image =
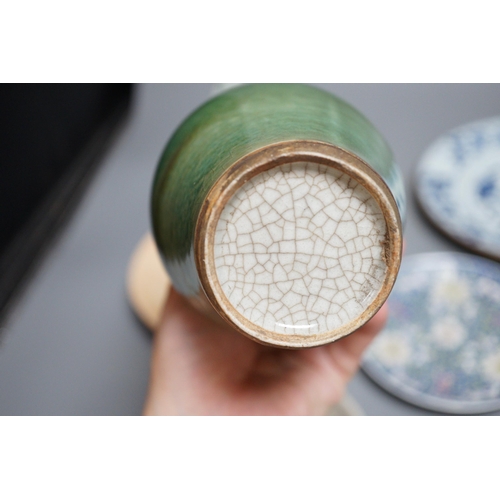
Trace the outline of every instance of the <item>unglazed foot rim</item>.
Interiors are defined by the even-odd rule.
[[[232,165],[217,181],[205,199],[197,223],[194,243],[196,264],[202,288],[208,300],[219,314],[239,331],[261,343],[290,348],[313,347],[337,340],[351,333],[367,322],[385,302],[394,284],[401,260],[402,244],[401,222],[395,200],[382,178],[360,158],[336,146],[314,141],[291,141],[271,145],[249,154]],[[326,286],[324,280],[320,285],[325,287],[317,295],[321,299],[314,304],[299,306],[297,297],[292,293],[287,296],[288,304],[294,311],[293,324],[276,322],[274,326],[268,314],[250,313],[240,304],[250,304],[249,293],[231,293],[232,287],[239,282],[232,274],[231,280],[224,268],[225,257],[241,255],[244,251],[235,247],[237,234],[232,242],[223,241],[223,229],[237,207],[239,193],[256,196],[256,186],[263,190],[272,177],[265,173],[272,169],[290,182],[289,191],[294,188],[291,176],[303,174],[303,179],[315,174],[317,185],[334,182],[335,190],[344,185],[358,194],[348,201],[357,206],[360,200],[367,203],[362,208],[374,206],[369,218],[379,230],[363,236],[372,238],[372,247],[367,239],[357,250],[360,256],[363,250],[370,249],[376,275],[370,279],[375,291],[370,295],[361,291],[353,281],[349,282],[351,298],[342,296],[342,306],[349,302],[348,312],[341,313],[341,322],[337,317],[335,297],[331,297],[331,287]],[[298,245],[301,238],[284,236],[276,248],[270,239],[267,245],[265,233],[262,241],[268,246],[252,254],[264,262],[272,257],[277,262],[277,254],[286,255],[286,245]],[[318,280],[323,279],[321,273],[333,267],[333,258],[338,260],[343,256],[331,254],[325,270],[325,259],[317,266]],[[300,255],[307,264],[309,242],[301,248],[296,246],[290,250],[296,257]],[[280,271],[289,270],[283,292],[296,277],[284,261]],[[350,228],[342,218],[335,221],[344,225],[331,231],[327,234],[334,235]],[[334,207],[335,195],[332,190],[332,200],[325,199],[323,208]],[[270,286],[277,283],[266,283],[269,289],[257,289],[250,292],[263,291],[270,296]],[[280,215],[286,217],[286,207],[276,207]],[[311,222],[317,214],[312,206],[309,217]],[[311,278],[308,271],[307,289],[311,291]],[[317,318],[324,318],[315,325],[313,318],[323,311]],[[273,231],[275,240],[280,228],[275,227]],[[361,243],[359,232],[360,226],[356,226],[356,235]],[[347,248],[347,238],[339,248]],[[349,206],[349,214],[357,208]],[[292,221],[299,228],[298,218]],[[310,259],[318,257],[313,251]],[[378,234],[380,238],[378,242],[373,239]],[[258,297],[253,292],[254,304]],[[318,258],[326,259],[325,253]],[[356,310],[357,299],[360,307]],[[330,294],[330,302],[325,297]],[[304,319],[304,314],[312,316]],[[252,229],[251,235],[258,232]]]

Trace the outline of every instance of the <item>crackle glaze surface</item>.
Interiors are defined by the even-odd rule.
[[[268,330],[280,333],[304,335],[322,333],[339,327],[358,317],[372,301],[381,287],[387,268],[382,256],[382,246],[386,233],[386,224],[380,208],[366,189],[349,176],[331,167],[310,163],[295,163],[277,167],[256,175],[238,190],[222,211],[215,235],[214,256],[219,282],[229,301],[238,312],[252,322]]]

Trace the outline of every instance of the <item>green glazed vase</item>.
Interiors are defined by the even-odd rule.
[[[365,117],[345,102],[327,92],[302,84],[251,84],[232,89],[208,101],[185,120],[170,139],[159,162],[152,191],[152,218],[155,240],[174,287],[200,309],[226,321],[243,334],[265,344],[291,348],[311,347],[331,342],[351,333],[368,321],[384,303],[395,281],[401,260],[402,234],[401,220],[404,216],[404,191],[401,176],[386,141]]]

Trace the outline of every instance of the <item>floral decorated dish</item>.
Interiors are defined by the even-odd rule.
[[[462,126],[451,131],[437,139],[425,152],[419,162],[417,170],[416,191],[420,205],[429,218],[440,230],[459,243],[476,252],[500,261],[500,117],[494,117]]]
[[[404,258],[396,284],[389,299],[390,315],[386,328],[375,340],[365,355],[362,366],[364,371],[383,388],[404,400],[427,409],[448,413],[466,414],[490,412],[500,409],[500,265],[490,260],[470,255],[452,252],[421,254]]]

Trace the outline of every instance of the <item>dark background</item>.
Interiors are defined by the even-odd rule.
[[[4,318],[0,332],[0,414],[7,415],[108,415],[140,414],[145,396],[149,372],[150,336],[137,321],[127,305],[124,282],[128,260],[136,244],[149,227],[149,200],[152,178],[157,160],[168,138],[183,119],[209,96],[211,86],[207,85],[141,85],[135,88],[127,120],[114,141],[105,140],[97,163],[98,168],[73,214],[56,234],[24,291],[11,305],[10,314]],[[419,156],[432,140],[449,129],[470,121],[500,114],[500,85],[438,84],[321,84],[320,86],[344,98],[369,118],[387,139],[404,174],[408,198],[408,212],[405,229],[407,254],[446,250],[465,251],[437,232],[417,209],[412,191],[412,175]],[[350,385],[349,391],[368,415],[432,414],[427,411],[405,403],[385,392],[359,372]],[[48,121],[29,125],[44,135]],[[10,196],[8,183],[2,182],[2,195]],[[53,154],[64,156],[57,147]]]
[[[130,100],[131,84],[1,84],[0,89],[0,161],[2,180],[0,188],[0,317],[6,313],[8,305],[29,275],[51,239],[67,219],[99,163],[101,157],[125,115]]]

